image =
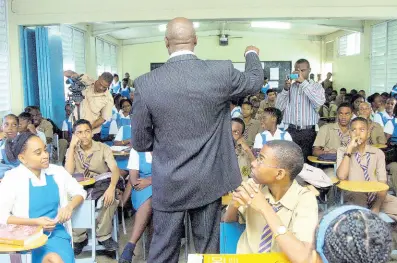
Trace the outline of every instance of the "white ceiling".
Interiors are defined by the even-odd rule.
[[[196,21],[201,24],[196,30],[198,36],[215,36],[225,34],[231,37],[258,36],[264,35],[279,36],[293,36],[303,38],[318,39],[322,36],[332,33],[339,30],[358,31],[363,31],[363,20],[337,20],[333,19],[315,20],[281,20],[292,24],[290,29],[276,29],[254,28],[250,25],[251,21]],[[116,39],[122,40],[123,45],[162,41],[164,36],[164,32],[159,31],[159,25],[165,24],[161,22],[155,23],[123,23],[111,22],[101,23],[91,23],[93,35],[96,36],[108,35]]]

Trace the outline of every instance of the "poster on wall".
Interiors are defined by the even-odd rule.
[[[233,64],[234,68],[239,70],[240,72],[244,72],[245,70],[245,63],[243,62],[233,62]],[[264,68],[264,62],[261,62],[262,68]]]
[[[273,81],[278,81],[279,79],[279,68],[270,68],[270,80]]]

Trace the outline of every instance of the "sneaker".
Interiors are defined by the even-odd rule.
[[[106,251],[116,251],[118,248],[118,243],[117,243],[111,238],[108,239],[104,241],[99,242],[100,245],[104,246]]]
[[[77,255],[81,254],[82,251],[84,247],[88,245],[88,239],[87,239],[82,242],[77,243],[73,243],[74,251],[74,253],[77,257]]]

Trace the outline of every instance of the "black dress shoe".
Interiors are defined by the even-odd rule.
[[[104,241],[99,242],[100,245],[104,246],[106,251],[116,251],[118,248],[118,243],[117,243],[111,238],[108,239]]]
[[[81,254],[82,251],[84,247],[88,245],[88,238],[82,242],[77,243],[73,243],[74,249],[74,253],[76,256],[80,254]]]

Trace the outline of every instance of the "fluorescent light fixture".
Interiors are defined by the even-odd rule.
[[[158,27],[159,31],[161,32],[165,32],[167,27],[167,24],[160,24]],[[198,28],[200,27],[200,23],[198,22],[193,22],[194,28]]]
[[[291,24],[287,22],[268,21],[254,21],[252,22],[251,23],[251,27],[256,28],[264,28],[281,29],[289,29],[291,28]]]

